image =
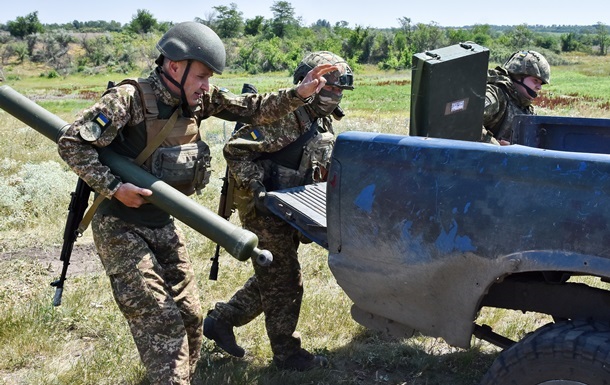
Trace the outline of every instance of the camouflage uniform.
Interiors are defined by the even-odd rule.
[[[273,255],[273,263],[268,267],[260,267],[257,263],[253,263],[255,273],[237,293],[226,303],[218,302],[209,316],[234,326],[243,326],[264,312],[266,329],[274,355],[279,360],[285,359],[300,349],[300,339],[295,333],[299,316],[303,292],[301,271],[297,253],[300,242],[299,232],[284,221],[274,216],[258,212],[248,187],[251,181],[263,181],[268,191],[295,186],[276,185],[272,182],[273,162],[268,159],[253,161],[253,158],[260,158],[262,154],[277,152],[296,140],[307,131],[310,127],[301,127],[295,114],[289,114],[271,126],[257,127],[247,126],[242,128],[229,140],[224,149],[224,155],[231,174],[240,188],[235,194],[236,205],[243,227],[255,233],[259,239],[259,247],[270,251]],[[329,117],[324,119],[322,130],[330,130],[331,126]]]
[[[182,235],[169,215],[153,205],[145,204],[136,209],[127,207],[112,197],[121,184],[119,178],[98,161],[97,148],[108,147],[122,155],[134,159],[146,146],[146,125],[141,96],[134,85],[124,84],[108,90],[99,101],[78,118],[58,141],[60,155],[82,179],[98,193],[106,197],[93,218],[92,227],[95,243],[106,272],[110,279],[115,300],[128,322],[135,342],[152,383],[157,384],[189,384],[200,354],[203,316],[199,299],[199,292]],[[293,88],[265,95],[235,95],[214,87],[202,99],[200,105],[193,110],[197,124],[211,116],[234,121],[238,119],[255,124],[266,124],[305,104]],[[147,78],[154,91],[160,113],[159,119],[167,119],[173,110],[181,104],[181,100],[171,95],[159,78],[158,68]],[[96,141],[83,140],[82,130],[101,113],[111,121]]]
[[[510,142],[512,138],[512,125],[515,115],[521,114],[530,115],[534,115],[534,109],[531,104],[531,100],[519,94],[505,69],[501,67],[497,67],[488,71],[488,81],[486,90],[485,101],[483,124],[486,130],[497,140],[505,140]]]
[[[524,77],[533,76],[541,80],[543,84],[548,84],[550,80],[550,67],[546,59],[539,53],[535,51],[518,51],[513,53],[504,64],[488,71],[483,123],[483,131],[482,140],[498,144],[498,140],[504,140],[512,143],[513,136],[512,125],[515,115],[534,115],[532,100],[521,94],[515,86],[515,82],[525,87],[528,92],[532,92],[531,96],[535,98],[537,94],[526,87],[522,82]]]
[[[268,267],[261,267],[253,261],[254,274],[238,292],[227,302],[218,302],[207,316],[231,327],[244,325],[265,312],[265,325],[277,366],[307,371],[313,365],[306,362],[321,362],[321,356],[313,356],[302,348],[299,334],[295,332],[299,316],[303,294],[303,287],[300,264],[298,258],[298,248],[301,242],[311,243],[290,225],[257,206],[253,185],[262,184],[265,191],[279,190],[325,180],[326,170],[330,160],[334,139],[331,114],[337,119],[342,118],[337,107],[341,97],[328,104],[316,100],[268,126],[247,125],[239,129],[224,146],[224,155],[230,172],[238,188],[233,195],[243,227],[258,235],[260,248],[269,250],[273,255],[273,263]],[[343,60],[331,53],[323,51],[318,59],[313,59],[312,65],[317,64],[316,60],[327,60],[341,68],[341,62],[345,67],[326,76],[328,85],[339,81],[338,74],[348,72],[350,83],[339,88],[352,89],[351,70]],[[316,148],[314,166],[310,168],[301,166],[310,148]],[[328,101],[333,97],[323,91],[316,97]],[[301,363],[282,364],[301,355]],[[300,78],[298,73],[307,70],[307,66],[295,73],[295,84]],[[309,171],[301,175],[296,169]],[[325,141],[322,137],[331,138],[330,143]]]

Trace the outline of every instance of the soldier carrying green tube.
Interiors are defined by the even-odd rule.
[[[325,85],[323,75],[336,68],[330,65],[314,67],[299,86],[264,95],[235,95],[209,84],[209,79],[215,73],[221,74],[225,65],[224,45],[213,31],[200,23],[188,22],[176,24],[165,33],[157,45],[160,52],[156,67],[147,79],[127,79],[106,91],[99,101],[81,113],[78,119],[57,139],[60,156],[102,199],[91,221],[92,232],[98,253],[110,280],[115,300],[130,326],[132,334],[151,383],[156,384],[189,384],[199,357],[202,343],[202,314],[197,283],[181,232],[169,212],[172,204],[159,197],[179,191],[189,195],[204,187],[209,177],[209,148],[201,139],[199,128],[201,121],[211,116],[234,121],[238,120],[254,124],[267,124],[305,104]],[[127,158],[128,171],[120,175],[111,164],[119,158]],[[223,226],[207,229],[215,236],[222,231]]]

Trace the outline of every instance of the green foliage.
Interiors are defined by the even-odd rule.
[[[59,74],[54,70],[50,70],[49,72],[45,74],[41,74],[41,76],[45,76],[50,79],[59,77]]]
[[[449,44],[451,45],[461,43],[461,42],[472,41],[474,40],[474,36],[471,31],[463,29],[448,29],[446,32]]]
[[[596,36],[595,41],[599,47],[599,54],[603,56],[607,54],[607,47],[610,42],[610,39],[607,26],[600,22],[595,26],[596,32]]]
[[[367,48],[371,31],[369,28],[365,28],[358,26],[350,32],[346,40],[343,45],[342,50],[345,57],[362,64],[367,62],[368,53]]]
[[[269,19],[259,16],[246,20],[235,4],[214,6],[214,13],[205,20],[198,17],[193,18],[211,27],[221,36],[227,48],[228,71],[246,71],[253,74],[269,71],[291,70],[295,59],[315,50],[330,50],[347,59],[351,65],[372,64],[383,70],[398,70],[410,68],[413,54],[471,40],[491,49],[494,63],[502,61],[512,52],[519,49],[532,49],[556,53],[579,51],[588,54],[606,55],[609,38],[606,25],[599,23],[593,26],[493,26],[485,24],[453,28],[445,28],[435,23],[413,25],[408,17],[399,17],[400,28],[376,29],[357,26],[351,28],[345,20],[332,25],[322,18],[308,27],[303,25],[289,1],[275,1],[271,7],[273,16]],[[159,23],[146,9],[140,9],[130,23],[121,28],[116,22],[73,22],[66,25],[46,25],[48,31],[56,31],[54,36],[30,34],[26,37],[27,48],[10,40],[0,41],[0,55],[3,64],[13,60],[22,63],[27,59],[48,64],[62,77],[72,72],[95,74],[107,71],[127,73],[139,68],[152,68],[158,53],[155,48],[156,39],[172,25],[168,22]],[[64,36],[72,36],[65,31],[85,32],[90,31],[104,32],[80,40],[77,47]],[[24,25],[27,19],[38,20],[35,13],[19,19]],[[60,35],[58,28],[65,29]]]
[[[108,34],[104,34],[96,37],[88,38],[86,37],[82,39],[81,43],[84,50],[84,56],[88,61],[90,63],[95,66],[99,66],[103,63],[105,63],[111,59],[112,42],[113,40],[112,35]]]
[[[295,68],[302,56],[301,49],[298,45],[288,40],[283,40],[277,37],[269,39],[263,39],[253,38],[249,39],[249,44],[242,45],[235,63],[238,67],[251,74],[255,74],[263,72],[272,72],[288,70],[291,71]]]
[[[262,16],[256,16],[252,19],[250,19],[246,20],[244,28],[244,34],[250,36],[255,36],[261,33],[263,28],[264,17]]]
[[[281,38],[288,37],[292,37],[297,30],[300,23],[295,17],[295,11],[292,5],[286,1],[275,1],[271,7],[273,17],[269,23],[270,29],[274,36]]]
[[[84,33],[92,33],[115,32],[120,32],[123,28],[122,24],[116,21],[95,20],[83,21],[75,20],[69,23],[60,24],[54,23],[45,25],[45,29],[48,31],[58,31],[58,30],[79,32]]]
[[[142,9],[138,9],[137,14],[133,16],[131,22],[128,27],[131,32],[141,34],[149,33],[153,31],[157,28],[158,24],[157,20],[154,17],[148,10]]]
[[[67,171],[58,162],[49,161],[38,164],[25,163],[14,175],[0,176],[0,230],[25,228],[41,218],[47,218],[54,215],[63,216],[63,210],[59,209],[53,199],[48,198],[60,195],[69,195],[69,191],[73,188],[75,181],[73,173]],[[11,165],[11,160],[5,158],[2,162],[5,168]]]
[[[53,68],[52,72],[58,73],[67,74],[72,64],[72,58],[70,54],[70,49],[69,45],[75,40],[73,36],[63,31],[54,31],[41,35],[37,42],[37,48],[32,52],[31,59],[32,61],[45,63]]]
[[[11,57],[15,57],[18,63],[23,63],[28,56],[28,48],[27,43],[21,40],[17,40],[6,44],[0,45],[1,59],[2,63],[6,63]]]
[[[7,24],[7,28],[10,34],[15,37],[19,38],[23,38],[29,35],[37,33],[42,33],[44,29],[38,18],[38,12],[36,11],[28,14],[24,17],[19,17],[14,21],[9,21]]]
[[[534,34],[526,25],[519,25],[506,33],[506,46],[515,50],[524,49],[524,47],[529,47],[532,45]]]
[[[237,10],[237,5],[233,2],[230,7],[224,6],[216,6],[212,8],[218,12],[218,14],[213,22],[213,28],[220,38],[235,38],[241,36],[244,30],[243,13]]]
[[[411,35],[413,52],[422,52],[439,48],[447,45],[447,40],[443,31],[436,23],[426,24],[418,23]]]

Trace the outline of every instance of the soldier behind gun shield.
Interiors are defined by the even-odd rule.
[[[538,52],[530,50],[531,51],[518,51],[512,54],[503,65],[489,70],[486,91],[483,124],[483,129],[481,141],[502,145],[508,145],[514,142],[512,126],[515,115],[521,114],[526,115],[534,115],[535,113],[532,103],[537,97],[543,86],[550,83],[550,65],[544,56]]]
[[[268,268],[262,269],[254,263],[255,273],[229,301],[217,303],[204,322],[204,335],[228,353],[242,358],[246,352],[236,342],[232,327],[245,325],[263,312],[274,357],[273,361],[278,368],[302,371],[328,365],[325,357],[311,354],[301,347],[301,340],[296,330],[303,293],[301,271],[297,253],[300,242],[306,241],[297,230],[268,211],[264,203],[266,192],[325,181],[334,143],[333,118],[339,120],[344,115],[339,106],[344,90],[353,90],[353,73],[348,64],[340,57],[328,51],[310,53],[301,61],[294,74],[294,84],[299,84],[310,69],[322,63],[335,65],[340,69],[325,75],[326,85],[309,103],[270,125],[247,125],[238,130],[228,141],[223,151],[231,175],[235,180],[237,189],[234,194],[236,206],[243,226],[257,235],[261,246],[272,252],[275,260]]]

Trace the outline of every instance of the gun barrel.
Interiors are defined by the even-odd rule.
[[[153,194],[145,199],[150,202],[211,240],[220,245],[230,254],[239,260],[244,261],[252,257],[261,265],[267,265],[271,262],[272,256],[268,251],[257,249],[258,239],[254,233],[239,227],[219,216],[210,210],[200,205],[166,183],[109,149],[105,148],[99,151],[101,162],[107,166],[124,181],[152,190]],[[69,124],[16,91],[7,85],[0,86],[0,107],[7,112],[56,143],[67,128]]]

